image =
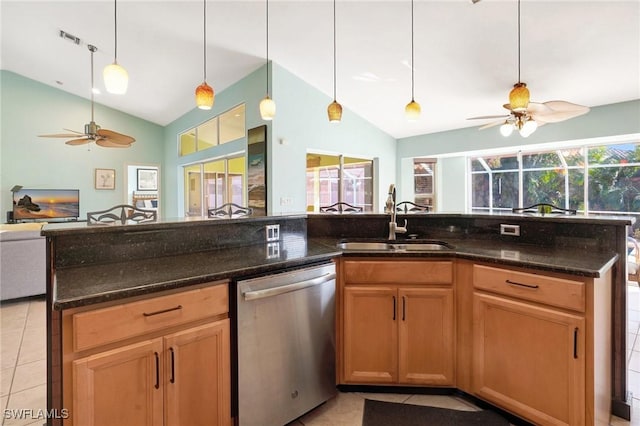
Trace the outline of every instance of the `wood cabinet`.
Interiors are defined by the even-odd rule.
[[[339,267],[340,271],[339,324],[339,382],[346,384],[389,384],[447,386],[454,386],[454,358],[455,334],[453,276],[453,266],[451,261],[407,260],[385,260],[343,259]]]
[[[610,283],[596,282],[592,279],[541,274],[534,271],[476,264],[472,266],[473,296],[472,393],[536,424],[545,425],[579,425],[608,424],[610,396],[610,355],[607,337],[610,333]],[[594,292],[600,292],[599,297],[594,297]]]
[[[228,316],[228,283],[211,283],[198,289],[87,310],[76,310],[63,313],[64,379],[63,389],[65,406],[70,408],[70,418],[65,421],[65,425],[99,426],[131,424],[140,425],[230,425],[230,326]],[[129,326],[114,332],[124,317]],[[110,332],[102,329],[109,327],[108,319],[112,319]]]

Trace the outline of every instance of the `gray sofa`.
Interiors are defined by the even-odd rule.
[[[23,223],[25,224],[1,225],[0,230],[0,300],[5,300],[45,294],[46,290],[46,239],[39,234],[43,223]]]

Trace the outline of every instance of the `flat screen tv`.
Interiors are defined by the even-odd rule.
[[[64,219],[77,219],[79,216],[79,190],[75,189],[27,189],[23,188],[13,194],[13,215],[14,221],[37,220]]]

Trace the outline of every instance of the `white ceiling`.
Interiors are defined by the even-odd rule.
[[[517,80],[517,0],[484,0],[474,5],[470,0],[415,0],[415,99],[423,106],[420,121],[409,123],[404,117],[404,107],[411,99],[410,42],[410,0],[367,1],[337,0],[337,101],[396,138],[483,124],[465,118],[481,115],[503,114],[509,90]],[[102,68],[113,61],[113,1],[96,0],[66,1],[1,0],[2,47],[0,67],[83,97],[90,98],[89,53],[85,44],[95,44],[99,49],[95,56],[96,82],[102,91],[95,101],[164,126],[194,108],[193,91],[202,82],[202,0],[163,1],[143,0],[118,0],[118,61],[131,75],[127,95],[110,95],[103,90]],[[640,0],[613,1],[609,0],[522,0],[522,80],[528,84],[533,101],[565,100],[590,107],[640,98]],[[333,92],[332,45],[332,2],[325,0],[270,1],[269,58],[331,97]],[[207,80],[218,93],[265,63],[265,1],[207,0]],[[82,38],[81,47],[58,37],[60,29]]]

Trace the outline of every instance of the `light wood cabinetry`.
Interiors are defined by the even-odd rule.
[[[455,325],[454,314],[453,265],[451,261],[363,259],[343,259],[340,264],[339,297],[339,349],[338,366],[339,382],[346,384],[386,384],[450,386],[455,385],[454,370]]]
[[[97,308],[72,310],[63,312],[63,400],[71,415],[64,425],[98,426],[107,425],[230,425],[230,328],[228,316],[228,282],[216,282],[196,289]]]
[[[542,274],[525,270],[476,264],[472,266],[473,296],[472,393],[538,425],[579,425],[608,424],[610,396],[610,345],[607,337],[610,333],[610,281],[595,282],[591,279]]]

